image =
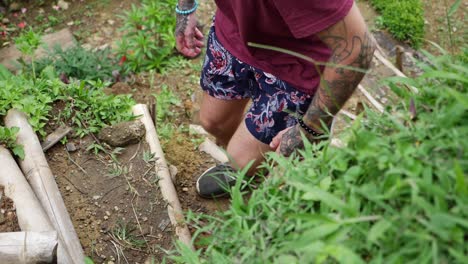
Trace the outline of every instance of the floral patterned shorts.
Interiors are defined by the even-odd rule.
[[[204,62],[200,81],[202,89],[214,98],[225,100],[231,100],[251,98],[253,102],[245,115],[245,125],[254,137],[265,144],[269,144],[274,137],[281,131],[297,123],[297,117],[304,114],[311,102],[313,96],[299,91],[294,88],[285,82],[268,73],[262,71],[242,62],[236,58],[228,51],[223,46],[216,38],[214,26],[213,25],[209,33],[206,56]]]

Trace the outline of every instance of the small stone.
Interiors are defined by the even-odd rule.
[[[105,211],[105,213],[107,216],[111,216],[111,213],[109,211]]]
[[[113,25],[115,24],[115,21],[111,19],[107,20],[107,23],[112,26]]]
[[[66,188],[66,191],[71,191],[71,187],[70,186],[66,186],[65,190]]]
[[[69,152],[74,152],[78,149],[77,148],[74,143],[67,143],[66,146],[66,150]]]
[[[45,34],[52,32],[54,30],[50,27],[46,29],[45,28],[44,33],[47,33]]]
[[[181,189],[183,190],[181,191],[187,192],[190,190],[186,187],[185,187]]]
[[[120,209],[116,206],[114,206],[114,211],[118,211]]]
[[[93,195],[93,200],[97,200],[101,198],[101,196],[99,195],[95,195],[94,197]]]
[[[143,222],[147,222],[148,221],[148,217],[143,217],[142,220]]]
[[[69,7],[69,3],[63,0],[59,0],[57,3],[57,6],[61,8],[63,10],[67,10]]]
[[[73,26],[74,25],[74,21],[71,21],[67,23],[67,26]]]
[[[99,256],[103,259],[106,259],[106,256],[105,255],[101,255]]]
[[[112,261],[108,261],[107,264],[116,264]]]
[[[105,219],[103,220],[108,220],[109,218],[107,215],[103,217]]]

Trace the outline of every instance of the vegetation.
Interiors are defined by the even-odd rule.
[[[16,108],[28,115],[30,124],[40,135],[45,136],[45,127],[50,118],[63,122],[74,124],[76,135],[82,137],[87,134],[97,132],[104,126],[118,122],[132,119],[131,106],[135,104],[130,95],[106,95],[103,91],[107,84],[99,80],[92,82],[90,76],[82,76],[86,81],[75,80],[67,84],[58,78],[53,66],[49,66],[42,69],[37,77],[34,70],[32,76],[25,73],[13,76],[5,67],[0,67],[0,113],[0,117],[4,117],[9,109]],[[17,39],[15,43],[21,43],[21,50],[24,55],[32,55],[39,45],[36,39],[40,39],[36,34],[28,31]],[[10,140],[16,133],[6,130],[2,130],[4,135],[0,141],[7,146],[11,146]],[[51,111],[54,104],[63,106],[58,113],[52,116]],[[36,67],[33,59],[31,69]]]
[[[424,39],[424,12],[422,2],[419,0],[398,0],[394,1],[382,0],[369,0],[372,4],[382,15],[379,21],[381,25],[389,30],[393,34],[396,39],[408,42],[418,48],[422,43]]]
[[[467,63],[447,55],[436,57],[427,54],[432,65],[422,65],[425,73],[417,79],[392,79],[388,84],[401,98],[400,102],[381,115],[368,110],[364,113],[367,119],[359,118],[344,136],[348,145],[343,148],[330,147],[326,141],[318,145],[306,144],[306,148],[295,157],[287,158],[272,154],[265,166],[270,174],[263,184],[248,197],[241,189],[240,180],[232,190],[232,204],[230,209],[215,216],[189,214],[189,218],[197,231],[194,237],[201,249],[193,253],[181,244],[172,259],[180,263],[416,263],[467,263],[466,235],[468,231],[468,187],[467,183],[468,157],[466,136],[468,132],[468,94]],[[412,94],[400,83],[407,83],[419,88],[419,94]]]
[[[174,0],[163,0],[159,1],[143,0],[141,6],[132,5],[131,10],[125,14],[124,18],[125,22],[122,29],[127,33],[119,43],[119,53],[125,61],[124,65],[126,70],[136,72],[144,70],[153,70],[161,71],[170,62],[169,58],[174,54],[175,40],[174,34],[175,22],[174,7],[178,1]]]
[[[115,82],[120,78],[121,67],[118,60],[113,57],[109,48],[102,50],[88,50],[79,45],[64,50],[59,46],[54,47],[45,58],[38,60],[36,67],[39,72],[46,68],[48,65],[53,65],[55,71],[65,79],[72,78],[80,80],[88,80],[97,81],[99,80]]]
[[[0,146],[2,146],[6,148],[11,150],[15,156],[19,157],[20,159],[24,159],[24,151],[23,146],[19,145],[15,142],[16,140],[16,136],[19,131],[18,127],[7,128],[0,125]]]

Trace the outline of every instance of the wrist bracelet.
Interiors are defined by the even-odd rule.
[[[194,12],[195,12],[198,7],[198,5],[199,5],[197,0],[194,1],[194,5],[191,9],[187,10],[181,10],[180,11],[179,6],[177,3],[175,10],[177,14],[184,15],[188,15]]]
[[[312,129],[303,122],[302,118],[300,118],[296,120],[298,121],[298,122],[301,128],[302,128],[308,133],[314,137],[320,137],[324,135],[325,134],[319,133],[317,132]]]

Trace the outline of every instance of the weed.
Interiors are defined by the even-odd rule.
[[[239,188],[243,173],[232,191],[230,209],[215,216],[188,214],[196,231],[195,239],[203,250],[193,251],[182,245],[178,244],[178,254],[172,257],[177,263],[467,263],[466,235],[468,231],[468,187],[467,183],[468,161],[468,121],[468,80],[466,76],[468,65],[460,58],[447,55],[436,57],[426,54],[432,65],[420,65],[425,72],[416,79],[392,78],[386,82],[402,100],[382,114],[366,109],[366,121],[361,117],[342,135],[347,145],[341,148],[330,147],[326,141],[319,144],[305,143],[305,148],[295,156],[287,158],[272,153],[263,167],[270,173],[268,179],[248,196]],[[418,87],[419,94],[411,94],[401,83]]]
[[[173,32],[175,25],[175,17],[173,14],[173,8],[177,1],[175,0],[163,0],[159,1],[143,0],[141,6],[132,5],[131,10],[127,12],[123,18],[125,22],[122,28],[126,33],[122,40],[118,43],[119,49],[119,54],[126,59],[125,67],[127,71],[137,71],[154,69],[160,71],[167,65],[174,51],[175,40]]]
[[[162,85],[161,87],[161,91],[153,96],[156,98],[156,102],[157,120],[159,124],[161,122],[168,118],[173,118],[176,114],[173,110],[172,112],[171,106],[179,106],[181,103],[180,99],[171,91],[167,85]]]
[[[129,170],[127,166],[120,165],[115,163],[113,163],[109,170],[108,175],[108,176],[112,178],[117,177],[123,175],[125,175],[129,173]]]
[[[16,39],[15,37],[15,42],[17,49],[23,54],[22,61],[24,65],[25,61],[24,55],[25,56],[29,56],[31,60],[31,66],[34,80],[36,77],[35,65],[34,58],[34,53],[42,43],[41,38],[42,37],[31,29],[21,33]]]
[[[153,153],[150,151],[144,151],[142,155],[142,159],[147,163],[149,163],[155,161],[155,153]]]
[[[37,65],[38,71],[41,71],[50,65],[53,65],[55,72],[67,78],[73,78],[86,81],[89,80],[96,81],[100,80],[107,81],[116,81],[116,77],[120,77],[121,68],[118,64],[118,60],[112,57],[111,53],[109,48],[102,50],[88,50],[79,45],[64,50],[59,46],[53,47],[53,49],[48,52],[48,57],[38,60]]]
[[[16,136],[19,131],[19,127],[13,127],[9,128],[1,126],[0,127],[0,145],[4,146],[6,148],[11,150],[15,156],[23,160],[25,155],[24,151],[23,146],[17,144],[16,141]]]
[[[121,220],[117,221],[117,225],[113,228],[112,232],[113,236],[122,242],[123,242],[123,245],[132,248],[140,249],[145,247],[146,243],[145,240],[139,239],[135,236],[135,235],[131,233],[136,230],[136,227],[135,227],[129,223],[127,223]]]

